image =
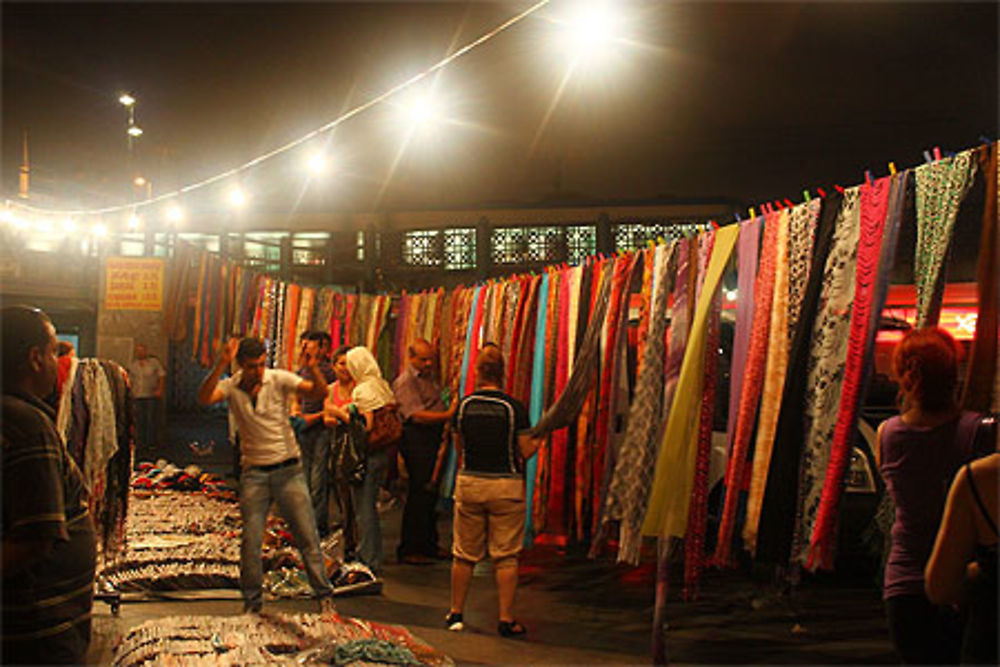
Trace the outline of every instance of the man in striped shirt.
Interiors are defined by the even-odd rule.
[[[88,509],[88,493],[82,476],[54,427],[54,411],[41,399],[54,389],[57,373],[57,342],[53,325],[41,310],[22,306],[4,307],[0,316],[2,331],[2,454],[0,470],[2,477],[2,630],[2,664],[46,663],[82,663],[89,646],[95,565],[95,532]]]

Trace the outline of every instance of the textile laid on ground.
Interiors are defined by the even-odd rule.
[[[917,328],[938,322],[944,287],[944,263],[952,238],[954,225],[961,203],[972,184],[977,165],[972,149],[957,155],[920,166],[915,169],[916,186],[917,241],[914,268],[914,280],[917,291]]]
[[[844,193],[844,204],[837,219],[832,248],[825,267],[818,314],[813,330],[807,385],[805,413],[806,433],[799,470],[799,490],[791,557],[793,562],[806,563],[808,544],[814,526],[841,400],[850,327],[850,313],[855,294],[855,273],[857,261],[860,223],[859,188],[851,188]]]
[[[175,665],[328,664],[377,664],[426,665],[430,667],[447,667],[454,664],[450,658],[414,637],[406,628],[332,614],[265,613],[234,616],[173,616],[148,621],[130,629],[115,648],[112,664],[116,667],[131,667],[141,665]]]
[[[143,463],[134,478],[127,522],[125,550],[111,558],[105,557],[99,565],[98,576],[120,592],[140,592],[239,587],[239,552],[241,521],[236,494],[216,477],[199,471],[193,465],[183,470],[160,460],[157,465]],[[265,590],[274,596],[291,597],[311,594],[293,538],[281,519],[272,516],[268,519],[264,541]],[[322,542],[328,574],[335,582],[339,567],[339,534],[335,534]]]

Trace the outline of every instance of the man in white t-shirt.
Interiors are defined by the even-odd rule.
[[[137,424],[137,446],[142,456],[152,459],[156,458],[156,424],[160,402],[164,395],[166,373],[160,360],[148,354],[147,346],[138,342],[135,347],[135,357],[127,368],[133,397],[135,401]]]
[[[289,421],[290,398],[295,394],[309,398],[325,397],[328,385],[318,367],[318,354],[315,341],[306,341],[302,351],[302,365],[309,377],[304,378],[285,370],[266,368],[266,349],[260,339],[246,338],[241,341],[233,339],[223,348],[214,368],[199,389],[198,400],[203,406],[226,400],[241,440],[240,508],[243,526],[240,550],[240,578],[245,611],[258,612],[262,606],[262,540],[269,507],[275,500],[281,514],[288,524],[298,547],[311,585],[323,612],[332,611],[332,587],[326,574],[317,528],[300,458],[300,450]],[[220,381],[221,374],[229,369],[234,357],[240,369],[230,377]]]

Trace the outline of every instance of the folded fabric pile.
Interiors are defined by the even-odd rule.
[[[113,662],[116,667],[130,667],[138,665],[177,665],[316,664],[384,664],[425,665],[429,667],[449,667],[455,663],[447,656],[417,639],[404,627],[333,615],[266,613],[234,616],[178,616],[151,620],[129,630],[115,648]]]

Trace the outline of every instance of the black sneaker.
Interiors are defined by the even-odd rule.
[[[462,631],[464,628],[463,617],[462,613],[451,612],[446,616],[445,623],[446,628],[450,631]]]

